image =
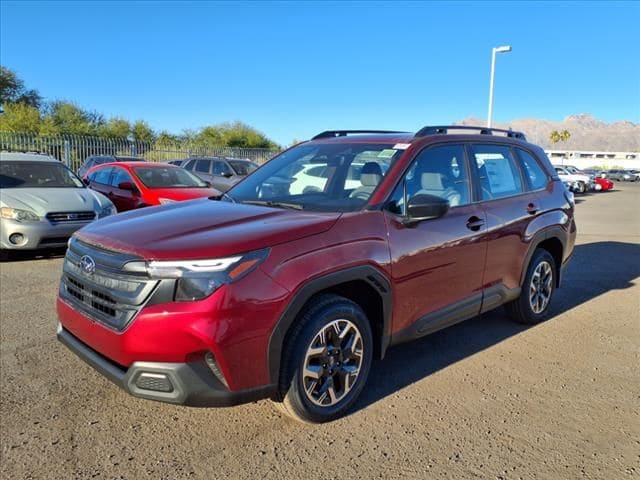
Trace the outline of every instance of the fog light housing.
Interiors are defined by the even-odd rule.
[[[14,233],[9,236],[9,240],[12,244],[17,245],[24,243],[25,239],[24,235],[20,233]]]
[[[226,380],[215,358],[211,352],[207,352],[205,355],[205,360],[208,366],[213,373],[216,377],[227,389],[229,388]]]
[[[142,372],[138,376],[135,383],[138,388],[145,390],[155,391],[169,393],[174,390],[173,386],[169,378],[165,374],[159,373]]]

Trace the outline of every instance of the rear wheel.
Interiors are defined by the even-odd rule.
[[[584,182],[578,182],[577,189],[577,193],[585,193],[586,189],[586,186]]]
[[[286,414],[300,421],[311,423],[331,421],[343,415],[355,401],[364,387],[371,367],[373,348],[373,340],[369,321],[360,307],[346,298],[331,294],[317,296],[303,312],[286,343],[283,358],[279,389],[279,401],[275,402]]]
[[[555,262],[549,251],[542,249],[537,249],[530,262],[520,295],[518,298],[506,305],[507,310],[512,319],[520,323],[529,324],[535,324],[541,322],[547,318],[551,301],[555,290],[556,274]]]

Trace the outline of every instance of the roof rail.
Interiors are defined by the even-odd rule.
[[[389,134],[408,133],[406,132],[397,131],[379,130],[329,130],[320,133],[313,137],[312,140],[320,139],[325,138],[330,138],[341,137],[353,134]]]
[[[426,126],[424,127],[416,133],[414,138],[437,134],[447,134],[449,130],[473,130],[485,135],[493,135],[494,132],[506,134],[507,137],[520,139],[526,141],[524,133],[517,131],[493,128],[489,127],[458,125],[451,125],[449,126]]]

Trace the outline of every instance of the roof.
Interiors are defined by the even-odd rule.
[[[93,168],[101,168],[107,166],[116,166],[132,168],[135,167],[151,167],[174,168],[180,168],[180,167],[162,162],[153,162],[133,161],[128,162],[111,162],[97,165]]]
[[[452,141],[480,141],[484,142],[493,140],[527,143],[525,135],[521,132],[480,126],[452,125],[448,126],[425,126],[416,133],[367,130],[329,130],[321,133],[312,138],[309,142],[331,143],[342,144],[365,143],[392,144],[401,143],[406,144],[415,143],[427,139],[432,141],[446,138]]]
[[[349,144],[358,143],[372,143],[385,144],[410,143],[414,138],[414,133],[382,133],[380,134],[366,134],[348,135],[335,137],[321,138],[314,140],[310,140],[310,142],[333,143],[345,143]]]
[[[56,159],[46,154],[30,153],[8,152],[0,152],[0,161],[14,161],[37,162],[56,162],[61,163]]]

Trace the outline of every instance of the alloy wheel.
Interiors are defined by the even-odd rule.
[[[550,264],[546,261],[541,261],[536,267],[531,278],[529,292],[529,301],[532,311],[536,314],[542,313],[547,307],[550,301],[553,287],[553,270]]]
[[[333,406],[342,400],[349,392],[358,380],[363,360],[363,340],[360,332],[354,323],[345,319],[339,319],[331,322],[323,327],[314,337],[307,349],[304,359],[302,374],[302,382],[306,396],[313,404],[324,407]]]

